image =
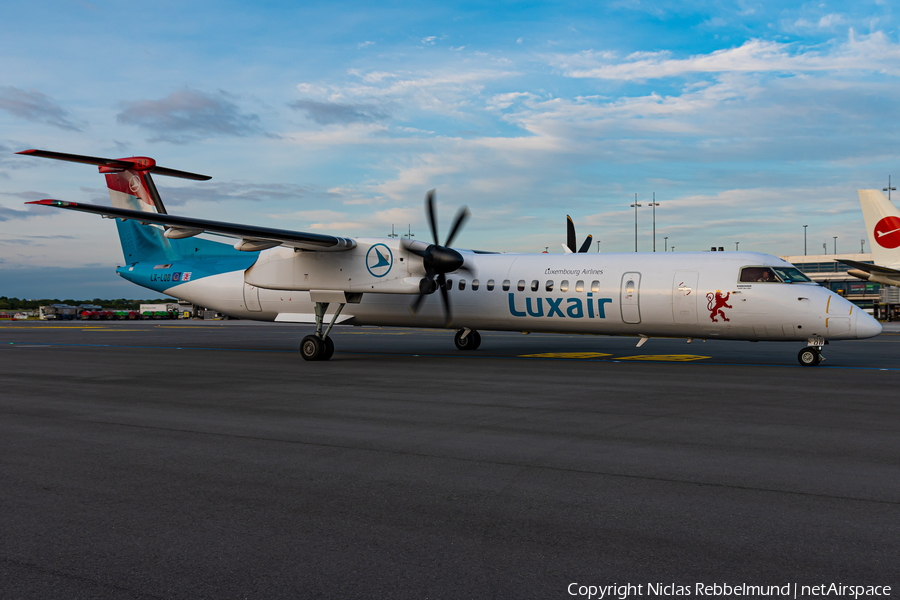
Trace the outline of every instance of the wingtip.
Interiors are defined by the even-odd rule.
[[[23,204],[38,205],[57,206],[61,207],[76,206],[75,203],[57,200],[51,199],[41,199],[43,200],[31,201],[27,202]]]
[[[27,149],[29,150],[25,150],[17,152],[14,154],[27,155],[32,154],[38,151],[35,149]]]

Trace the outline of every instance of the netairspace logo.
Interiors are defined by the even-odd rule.
[[[839,583],[804,585],[793,583],[783,585],[717,584],[696,583],[690,586],[673,583],[585,585],[575,582],[568,585],[567,591],[569,595],[590,600],[599,600],[610,599],[625,600],[630,597],[657,597],[684,596],[725,598],[730,597],[777,597],[797,599],[802,598],[845,597],[854,599],[868,597],[891,597],[891,586],[869,585],[850,585]]]

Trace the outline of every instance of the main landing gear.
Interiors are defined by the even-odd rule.
[[[462,351],[476,350],[480,346],[481,340],[481,335],[475,330],[466,328],[462,328],[456,334],[454,340],[457,348]]]
[[[823,347],[825,342],[823,338],[811,338],[809,341],[809,346],[801,350],[798,355],[798,360],[802,366],[811,367],[816,366],[825,360],[821,353]]]
[[[316,333],[303,338],[300,347],[300,351],[303,358],[308,361],[328,360],[333,356],[334,350],[334,344],[332,339],[328,335],[345,305],[344,303],[340,303],[324,333],[322,329],[325,313],[329,305],[327,302],[316,302],[315,306],[316,324]]]

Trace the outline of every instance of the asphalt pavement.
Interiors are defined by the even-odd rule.
[[[483,332],[479,351],[458,352],[448,331],[336,327],[333,360],[305,363],[296,350],[309,327],[232,321],[26,323],[0,323],[0,598],[572,598],[569,585],[666,584],[847,585],[900,585],[900,329],[890,326],[877,339],[830,344],[820,367],[802,368],[795,357],[803,344],[656,340],[635,348],[635,338]]]

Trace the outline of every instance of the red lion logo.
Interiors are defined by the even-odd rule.
[[[727,303],[730,296],[730,292],[723,296],[721,291],[717,290],[714,294],[710,292],[707,294],[708,304],[708,309],[710,313],[711,320],[718,323],[717,316],[720,316],[725,322],[730,321],[721,309],[726,308],[731,309],[733,307]]]

